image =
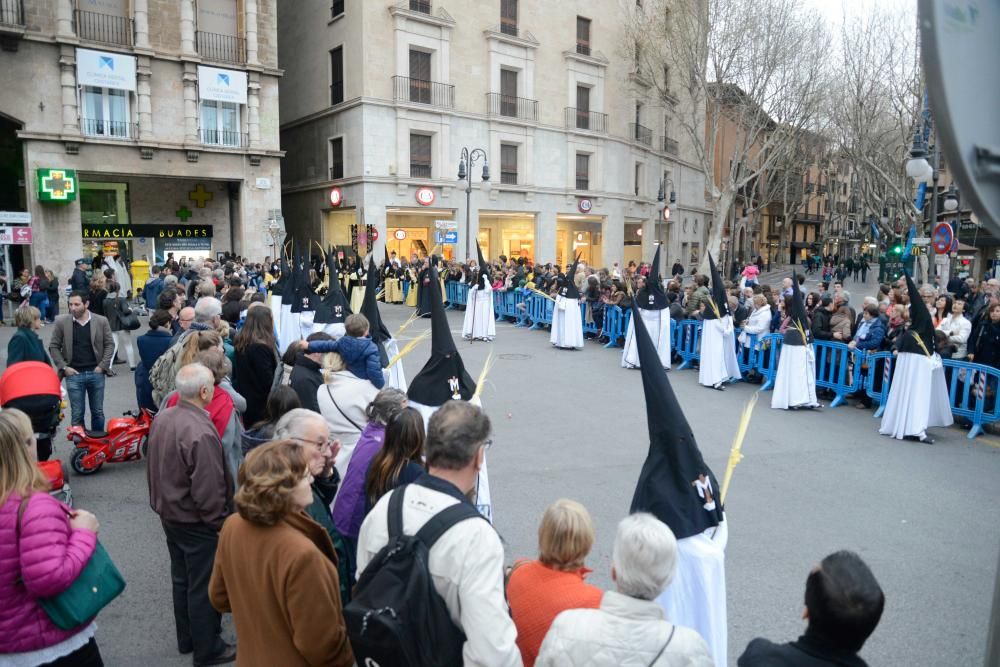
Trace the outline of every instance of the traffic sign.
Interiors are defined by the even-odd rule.
[[[913,245],[921,246],[925,246],[931,243],[931,237],[916,237],[912,241]]]
[[[950,224],[946,222],[936,224],[933,233],[933,244],[935,252],[942,254],[948,253],[952,247],[954,238],[952,228]]]

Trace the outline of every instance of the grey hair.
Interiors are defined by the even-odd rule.
[[[839,297],[844,304],[849,304],[851,296],[849,292],[845,290],[841,290]]]
[[[170,274],[164,277],[164,281],[165,287],[170,287],[177,284],[178,280],[177,276],[173,274]]]
[[[196,293],[201,297],[213,297],[216,293],[216,285],[210,280],[203,280],[197,284]]]
[[[863,303],[866,304],[878,305],[878,300],[873,296],[867,296],[863,298]]]
[[[321,423],[328,428],[327,422],[323,416],[311,410],[304,408],[295,408],[284,414],[275,425],[274,434],[274,439],[297,439],[302,437],[308,424],[315,422]]]
[[[677,541],[669,527],[651,514],[640,512],[628,516],[619,523],[614,542],[612,556],[617,591],[631,597],[644,600],[654,600],[665,590],[672,580],[676,571]]]
[[[214,297],[202,297],[196,302],[195,309],[195,321],[204,324],[211,324],[213,319],[221,316],[222,310],[222,306],[220,301]]]
[[[430,467],[452,470],[460,470],[466,468],[474,459],[480,446],[484,443],[491,431],[491,424],[488,416],[478,407],[465,401],[451,400],[441,406],[429,419],[425,443],[426,463]]]
[[[215,377],[213,372],[204,365],[200,363],[191,363],[182,367],[178,372],[176,376],[175,383],[176,388],[181,399],[190,400],[198,397],[203,387],[214,387],[215,383]]]
[[[386,387],[379,391],[375,398],[371,402],[366,409],[366,414],[370,422],[375,422],[384,425],[388,424],[406,405],[407,401],[407,397],[405,393],[398,389],[393,387]]]

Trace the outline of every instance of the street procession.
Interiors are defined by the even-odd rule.
[[[989,109],[999,93],[976,82],[996,55],[1000,14],[992,8],[927,0],[637,0],[633,3],[421,0],[286,2],[275,0],[0,0],[0,354],[0,667],[182,666],[487,667],[1000,666],[1000,197],[991,170],[997,125],[955,99],[975,92]]]

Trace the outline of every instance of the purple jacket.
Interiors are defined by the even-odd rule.
[[[35,492],[29,499],[22,518],[19,545],[16,535],[17,516],[21,497],[16,493],[10,495],[0,510],[0,601],[0,654],[33,651],[57,644],[80,632],[85,626],[63,631],[52,623],[35,598],[52,597],[66,590],[80,574],[96,548],[97,535],[89,530],[71,528],[66,514],[59,502],[47,493]]]
[[[365,484],[369,465],[383,444],[385,436],[385,426],[374,422],[369,422],[359,438],[353,451],[339,492],[335,501],[332,514],[334,523],[341,534],[356,541],[365,515]]]

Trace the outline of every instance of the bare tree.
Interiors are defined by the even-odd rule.
[[[702,167],[713,217],[708,226],[706,249],[718,257],[726,218],[740,189],[756,181],[795,147],[801,130],[814,130],[824,108],[830,37],[819,14],[803,8],[799,0],[644,0],[641,7],[629,0],[621,0],[626,39],[621,51],[635,63],[634,84],[645,88],[654,87],[683,139],[681,156]],[[703,256],[701,270],[705,270],[707,259]]]

